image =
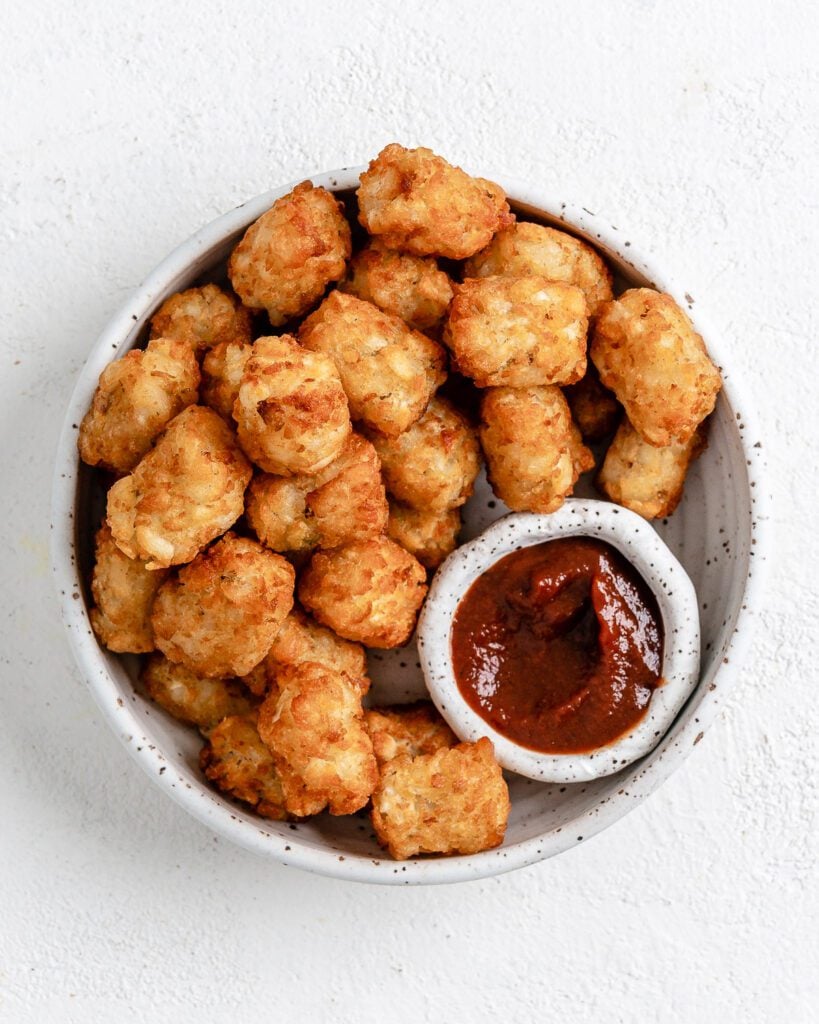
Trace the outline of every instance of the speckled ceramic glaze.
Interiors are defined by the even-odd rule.
[[[136,661],[100,649],[91,630],[88,615],[92,539],[103,505],[96,476],[79,463],[76,444],[78,426],[91,400],[100,372],[111,360],[144,342],[151,316],[168,295],[202,280],[218,279],[226,257],[246,228],[294,183],[257,197],[205,227],[166,258],[104,329],[80,375],[68,412],[58,451],[52,511],[52,562],[65,624],[78,666],[112,728],[157,785],[213,830],[251,850],[287,864],[347,879],[400,884],[442,883],[482,877],[532,863],[568,849],[622,817],[679,767],[722,707],[724,690],[732,684],[759,602],[762,517],[758,511],[761,439],[749,421],[729,357],[691,295],[669,278],[654,258],[639,256],[629,234],[581,208],[572,207],[536,188],[496,176],[511,198],[518,216],[557,226],[591,242],[608,258],[620,286],[654,286],[670,293],[685,307],[723,373],[725,386],[711,421],[709,448],[691,469],[683,502],[670,520],[654,525],[687,572],[698,594],[702,640],[701,670],[696,688],[652,754],[614,774],[588,783],[552,785],[510,775],[512,809],[503,846],[474,856],[393,862],[377,846],[365,815],[337,819],[323,815],[300,824],[264,821],[205,785],[197,767],[200,741],[195,733],[173,720],[135,689]],[[375,702],[413,699],[426,692],[414,642],[402,650],[376,653],[370,662]],[[465,513],[464,540],[470,540],[506,512],[481,477]],[[312,176],[313,182],[338,192],[356,188],[361,167]],[[593,492],[578,487],[581,498]]]
[[[700,633],[696,592],[684,569],[648,522],[630,511],[605,501],[572,498],[550,516],[521,513],[504,516],[476,539],[458,548],[438,570],[420,617],[417,632],[420,661],[431,698],[460,739],[474,741],[485,735],[492,739],[498,761],[506,769],[537,781],[560,784],[586,782],[615,773],[649,753],[664,735],[699,679]],[[543,754],[519,745],[489,726],[466,702],[458,689],[452,665],[451,626],[459,602],[472,583],[493,564],[516,549],[571,535],[590,537],[609,543],[623,554],[647,583],[657,600],[664,629],[663,684],[653,692],[646,714],[636,726],[613,743],[588,754]]]

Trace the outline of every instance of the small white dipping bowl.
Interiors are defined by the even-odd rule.
[[[502,767],[537,781],[563,784],[589,781],[615,773],[651,751],[666,732],[699,680],[700,628],[695,588],[683,568],[649,523],[634,513],[605,501],[568,499],[557,512],[547,515],[520,513],[504,516],[473,541],[458,548],[438,569],[423,609],[418,628],[418,647],[422,668],[433,701],[458,737],[469,742],[487,735],[494,744],[496,756]],[[662,684],[653,691],[647,711],[635,727],[610,744],[587,753],[546,754],[521,745],[498,732],[468,704],[457,685],[452,659],[451,630],[457,607],[472,583],[503,557],[522,548],[575,535],[608,542],[631,563],[655,596],[660,610],[664,634]]]

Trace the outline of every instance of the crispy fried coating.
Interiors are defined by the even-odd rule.
[[[546,513],[555,511],[570,493],[580,474],[594,465],[593,455],[582,443],[579,432],[572,421],[568,405],[560,389],[554,385],[519,389],[499,388],[487,390],[481,405],[482,423],[480,436],[488,467],[488,475],[495,494],[513,510]]]
[[[269,682],[264,660],[243,676],[238,680],[252,696],[259,698],[265,696],[269,686]]]
[[[599,441],[613,433],[621,420],[623,410],[613,393],[603,386],[593,363],[589,361],[586,373],[580,381],[563,389],[574,420],[584,440],[590,442]]]
[[[334,360],[348,398],[352,418],[388,436],[397,436],[421,416],[434,392],[445,378],[446,357],[442,347],[424,335],[409,328],[399,317],[383,312],[371,303],[335,290],[304,322],[299,331],[299,340],[308,350],[326,354]]]
[[[336,671],[341,671],[354,680],[363,697],[369,690],[372,684],[367,674],[366,654],[362,645],[341,638],[330,629],[320,625],[298,607],[294,607],[283,623],[269,652],[263,661],[239,681],[255,696],[264,696],[276,688],[276,674],[283,665],[297,665],[306,662],[314,662]]]
[[[310,551],[319,545],[319,535],[317,526],[307,507],[307,495],[316,477],[282,477],[269,474],[257,474],[252,480],[247,492],[245,513],[248,523],[260,541],[270,549],[278,552],[301,553]]]
[[[453,295],[452,282],[446,273],[440,269],[433,258],[415,256],[389,249],[376,240],[352,258],[346,279],[339,285],[340,289],[372,303],[384,311],[399,317],[416,330],[423,331],[436,327],[444,317]]]
[[[710,359],[701,336],[695,332],[686,314],[669,295],[646,288],[635,288],[627,291],[603,307],[596,321],[590,352],[603,384],[615,393],[635,429],[650,445],[682,444],[691,439],[698,426],[713,409],[721,386],[720,372]]]
[[[294,570],[286,560],[253,541],[228,533],[164,583],[155,599],[151,619],[156,645],[171,661],[181,664],[196,674],[208,677],[242,676],[248,673],[265,657],[293,604]]]
[[[229,343],[246,344],[251,340],[251,312],[242,306],[234,296],[228,294],[214,284],[208,284],[202,287],[194,288],[173,295],[164,302],[151,321],[151,338],[162,337],[178,339],[187,342],[198,357],[216,345]]]
[[[248,489],[246,512],[249,524],[263,543],[274,550],[284,552],[304,552],[317,547],[332,547],[384,533],[387,524],[388,508],[379,460],[373,445],[359,434],[352,433],[338,458],[316,475],[285,478],[264,474],[257,476]]]
[[[150,697],[173,717],[183,722],[193,724],[206,733],[227,716],[247,714],[253,710],[253,704],[245,687],[235,680],[203,677],[192,672],[182,665],[171,662],[161,654],[155,653],[148,658],[142,670],[140,678]]]
[[[339,455],[351,431],[350,416],[344,389],[333,360],[324,353],[305,350],[289,335],[257,339],[245,366],[233,414],[237,423],[239,443],[250,459],[267,472],[285,476],[314,473],[325,467]]]
[[[466,743],[417,756],[400,755],[383,766],[380,781],[373,795],[372,821],[377,837],[395,859],[406,859],[420,853],[471,854],[498,846],[503,840],[510,807],[508,789],[495,758],[491,741],[482,737],[477,743]]]
[[[369,234],[377,237],[388,247],[421,256],[437,255],[458,260],[471,256],[487,244],[495,232],[513,221],[504,192],[498,185],[480,178],[474,178],[426,148],[410,149],[392,143],[380,152],[361,176],[358,192],[359,220]]]
[[[207,778],[221,791],[252,806],[261,816],[276,820],[285,820],[288,816],[285,806],[281,782],[270,751],[257,732],[257,714],[253,712],[248,714],[228,716],[210,731],[205,745],[200,753],[200,767]]]
[[[352,433],[338,458],[315,477],[315,486],[306,495],[306,505],[317,529],[319,546],[332,547],[382,534],[385,530],[388,516],[388,507],[379,458],[373,445],[361,435]]]
[[[297,665],[283,665],[276,672],[276,689],[268,695],[261,707],[259,717],[259,733],[271,750],[282,784],[286,807],[290,813],[303,816],[317,813],[327,807],[332,815],[352,814],[366,804],[378,780],[378,772],[371,741],[364,724],[360,690],[355,681],[342,672],[314,662],[304,662]]]
[[[128,473],[149,450],[157,437],[169,422],[186,407],[196,402],[200,376],[198,365],[190,348],[185,342],[166,338],[158,338],[148,343],[146,350],[134,350],[107,366],[102,372],[91,405],[80,426],[78,441],[80,456],[85,463],[120,473]]]
[[[687,442],[657,448],[643,440],[628,420],[624,420],[617,432],[607,452],[596,481],[601,491],[613,501],[630,509],[647,519],[660,518],[671,515],[681,500],[688,468],[706,447],[705,432],[702,426]]]
[[[272,326],[278,326],[304,313],[321,297],[329,283],[339,280],[344,274],[351,251],[351,233],[340,203],[329,192],[306,181],[281,198],[249,228],[230,256],[228,272],[233,287],[246,306],[255,309],[266,309]]]
[[[466,502],[472,494],[475,480],[480,470],[480,449],[475,432],[468,420],[448,400],[435,396],[423,415],[398,437],[385,437],[373,432],[369,435],[381,461],[381,466],[388,491],[400,501],[415,508],[439,511],[458,507]]]
[[[114,541],[107,523],[103,522],[95,537],[95,561],[91,584],[92,595],[95,603],[89,614],[92,627],[100,642],[109,650],[120,653],[145,653],[154,650],[155,645],[150,620],[150,612],[156,593],[168,574],[166,570],[148,570],[142,562],[127,557],[118,547]]]
[[[426,568],[432,570],[436,569],[457,546],[457,539],[462,524],[459,508],[440,511],[429,509],[416,509],[391,501],[387,532],[389,537],[408,551]]]
[[[582,435],[573,420],[571,424],[569,445],[572,462],[573,471],[576,480],[580,475],[593,469],[595,465],[595,460],[593,452],[583,444]]]
[[[202,378],[200,392],[200,403],[213,408],[233,427],[233,411],[246,365],[253,351],[251,344],[245,343],[224,342],[215,346],[207,352],[202,362],[201,371]]]
[[[417,615],[427,591],[425,570],[413,556],[386,536],[316,553],[300,579],[298,592],[300,601],[322,623],[343,637],[376,648],[391,648],[403,645],[412,635]]]
[[[466,278],[500,275],[524,276],[533,275],[575,286],[582,290],[586,298],[588,315],[594,316],[601,304],[612,299],[612,275],[602,258],[592,247],[564,231],[528,222],[518,222],[498,232],[486,247],[467,262],[464,271]]]
[[[189,562],[203,547],[230,527],[242,513],[244,491],[253,472],[226,424],[214,411],[200,406],[190,406],[173,419],[150,452],[143,458],[131,474],[117,481],[108,492],[107,520],[116,543],[128,557],[142,559],[149,570]]]
[[[520,387],[571,383],[582,378],[586,368],[586,342],[588,323],[584,294],[577,287],[536,276],[521,277],[497,276],[468,279],[455,287],[455,294],[444,331],[444,340],[453,354],[456,368],[480,387],[503,386]]]
[[[313,662],[342,673],[355,681],[363,695],[370,689],[370,681],[367,675],[366,655],[362,645],[342,638],[330,629],[319,624],[299,608],[294,608],[284,621],[265,660],[265,667],[274,675],[282,665],[297,665],[307,662]]]
[[[458,739],[430,701],[422,700],[411,704],[365,709],[365,722],[371,738],[375,755],[380,769],[399,756],[418,757],[456,746]]]

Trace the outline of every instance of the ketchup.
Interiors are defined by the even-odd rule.
[[[653,690],[662,683],[663,627],[657,602],[643,579],[621,554],[603,541],[580,537],[554,540],[515,551],[494,564],[474,582],[459,603],[453,621],[451,644],[456,683],[468,704],[498,732],[524,747],[547,753],[582,753],[606,746],[634,727],[646,713]]]

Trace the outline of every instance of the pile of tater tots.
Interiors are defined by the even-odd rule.
[[[462,514],[483,461],[496,496],[511,510],[549,513],[557,509],[598,456],[597,485],[606,496],[648,518],[669,516],[680,499],[688,466],[705,445],[703,422],[714,406],[721,378],[685,314],[668,295],[637,287],[614,298],[611,273],[596,250],[565,231],[516,219],[500,186],[469,175],[430,151],[391,144],[372,161],[346,206],[333,194],[306,181],[281,198],[247,230],[229,257],[225,287],[210,283],[170,296],[153,317],[148,343],[106,367],[79,432],[80,458],[108,474],[107,512],[95,538],[91,624],[108,650],[144,655],[140,686],[169,714],[202,732],[201,770],[214,786],[267,818],[296,820],[323,812],[347,816],[368,807],[378,841],[400,860],[419,854],[475,853],[502,843],[511,804],[490,740],[461,744],[430,702],[369,708],[366,648],[389,649],[410,642],[431,573],[457,546]]]

